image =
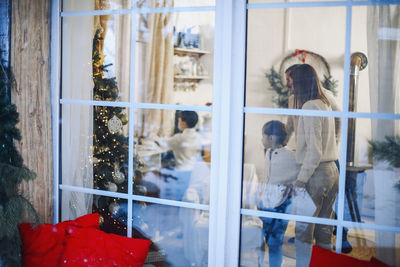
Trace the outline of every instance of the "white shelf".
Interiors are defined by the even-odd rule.
[[[197,55],[201,56],[206,54],[210,54],[212,52],[198,49],[194,49],[180,48],[174,48],[174,54],[179,55],[186,55],[190,54],[193,55]]]
[[[198,80],[207,79],[210,77],[206,76],[192,76],[180,75],[176,75],[175,74],[174,79],[179,80]]]

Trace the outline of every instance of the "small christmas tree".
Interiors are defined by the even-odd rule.
[[[127,193],[128,187],[128,138],[123,135],[123,125],[127,124],[128,120],[123,108],[119,107],[95,106],[93,114],[94,118],[93,127],[93,160],[94,188],[102,190],[106,190],[114,192]],[[92,61],[93,79],[94,83],[93,96],[94,100],[101,101],[118,101],[119,93],[115,77],[106,78],[105,73],[110,65],[104,65],[104,56],[102,53],[102,37],[99,29],[97,30],[93,40]],[[113,218],[113,224],[117,229],[112,230],[118,233],[120,227],[126,227],[126,218],[120,215],[120,206],[122,201],[118,198],[106,197],[100,197],[97,201],[95,209],[104,216]]]
[[[20,130],[16,128],[19,115],[14,104],[11,104],[7,96],[6,91],[12,86],[10,71],[6,69],[0,63],[0,160],[0,266],[2,261],[7,266],[22,266],[21,249],[21,241],[18,228],[18,224],[22,222],[39,222],[39,218],[34,208],[31,204],[19,191],[19,186],[22,181],[28,181],[36,178],[36,174],[23,165],[23,160],[16,148],[14,142],[21,140]]]

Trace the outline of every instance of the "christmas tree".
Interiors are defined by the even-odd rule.
[[[39,223],[39,218],[34,208],[31,204],[19,191],[19,186],[22,181],[28,181],[36,178],[36,174],[23,165],[23,160],[15,146],[14,141],[21,141],[20,131],[16,126],[19,120],[19,115],[14,104],[11,104],[6,92],[12,85],[12,78],[11,72],[0,64],[0,160],[0,266],[2,261],[7,266],[21,266],[21,241],[18,228],[18,224],[22,222],[30,222]]]
[[[93,114],[94,118],[93,125],[93,162],[94,184],[95,189],[105,190],[122,193],[127,193],[128,186],[127,182],[128,170],[128,138],[123,135],[123,125],[127,124],[128,120],[123,108],[119,107],[95,106]],[[97,30],[93,40],[92,60],[94,88],[93,91],[93,99],[99,101],[114,101],[118,100],[119,92],[115,77],[106,78],[105,73],[110,65],[104,65],[104,56],[102,52],[103,42],[103,38],[100,30]],[[112,229],[119,233],[120,227],[125,227],[125,216],[120,217],[121,202],[118,198],[104,197],[99,197],[97,203],[97,211],[103,215],[113,219],[113,224],[119,229]]]

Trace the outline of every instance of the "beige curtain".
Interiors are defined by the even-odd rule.
[[[400,113],[400,99],[399,95],[400,89],[400,42],[398,32],[400,28],[400,6],[392,5],[382,6],[374,6],[368,7],[367,19],[368,65],[369,71],[370,93],[371,111],[381,113]],[[400,196],[399,189],[395,186],[399,178],[398,175],[387,162],[381,161],[375,161],[373,168],[375,196],[375,224],[391,226],[398,226],[400,221],[400,207],[398,204],[400,200]],[[391,266],[400,266],[400,252],[394,233],[382,231],[376,231],[375,240],[376,257]],[[372,120],[372,140],[382,141],[387,136],[400,135],[399,121],[395,120]]]
[[[151,103],[171,104],[173,89],[173,24],[172,13],[156,13],[154,14],[149,14],[148,23],[149,36],[147,54],[147,76],[146,83],[147,87],[146,92],[146,102]],[[144,122],[143,135],[147,135],[153,133],[160,135],[171,135],[173,128],[173,112],[156,109],[148,110],[144,117]],[[173,0],[151,0],[151,7],[173,7]]]
[[[86,188],[93,188],[93,172],[91,160],[92,156],[93,115],[91,108],[87,106],[66,104],[62,106],[62,128],[61,132],[62,136],[62,184],[71,185]],[[66,19],[66,23],[63,27],[63,38],[62,42],[63,48],[62,54],[63,60],[62,77],[63,98],[70,99],[91,99],[93,90],[92,67],[90,63],[92,58],[93,18],[89,16],[79,16]],[[69,191],[62,191],[61,212],[61,221],[70,220],[92,212],[92,195]],[[64,1],[64,7],[68,10],[73,8],[84,10],[92,10],[94,5],[94,0],[86,1]]]

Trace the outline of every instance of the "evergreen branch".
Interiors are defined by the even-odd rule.
[[[329,73],[328,77],[327,75],[324,75],[324,81],[322,82],[322,86],[333,93],[335,97],[337,95],[337,91],[336,89],[338,85],[338,80],[333,79],[333,78]]]
[[[373,140],[368,141],[370,145],[370,155],[374,157],[375,159],[380,160],[388,161],[393,167],[398,168],[400,167],[400,136],[386,136],[384,141],[371,141]]]
[[[270,86],[269,90],[274,91],[279,95],[273,98],[273,102],[279,107],[286,108],[288,107],[288,101],[290,94],[290,89],[285,85],[281,76],[275,70],[273,66],[270,70],[270,72],[265,74],[269,82],[271,87]]]

